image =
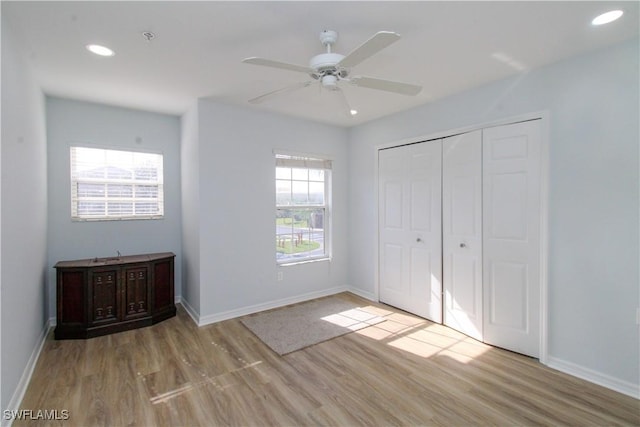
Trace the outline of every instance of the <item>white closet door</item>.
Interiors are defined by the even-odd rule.
[[[379,293],[380,301],[437,322],[442,322],[442,277],[441,264],[442,260],[441,219],[441,142],[438,140],[382,150],[379,153]]]
[[[444,297],[444,324],[479,340],[483,340],[482,255],[482,130],[443,139],[443,275]]]
[[[540,172],[541,140],[539,120],[485,129],[483,133],[483,238],[484,342],[534,357],[539,356],[540,230]]]

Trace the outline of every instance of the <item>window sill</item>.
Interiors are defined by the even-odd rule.
[[[320,262],[331,262],[331,257],[322,257],[324,258],[319,258],[300,260],[291,261],[279,263],[277,263],[278,267],[285,267],[303,264],[306,264]]]
[[[72,217],[71,220],[73,222],[87,222],[110,221],[122,221],[145,220],[160,220],[164,219],[164,215],[160,216],[140,216],[128,217],[130,216],[124,217]]]

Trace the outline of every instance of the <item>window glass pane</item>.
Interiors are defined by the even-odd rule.
[[[324,242],[325,238],[324,229],[324,217],[325,209],[315,209],[311,211],[310,218],[310,225],[311,229],[310,234],[310,240],[317,244],[317,248],[316,251],[320,254],[324,253],[325,246]]]
[[[285,179],[290,180],[291,178],[291,168],[277,167],[276,168],[276,179]]]
[[[311,210],[310,215],[310,225],[309,223],[310,228],[315,229],[321,230],[324,229],[324,208],[319,208]]]
[[[297,180],[308,180],[308,169],[292,168],[292,179]]]
[[[279,263],[288,263],[310,259],[322,258],[327,256],[326,235],[326,216],[327,202],[325,182],[330,171],[323,169],[312,169],[299,166],[306,165],[308,160],[311,167],[316,165],[312,160],[319,164],[322,160],[303,157],[293,157],[282,155],[277,155],[279,166],[276,166],[276,204],[281,207],[276,209],[276,258]],[[312,208],[308,205],[320,205],[320,208]]]
[[[276,258],[279,260],[287,256],[286,252],[287,244],[292,239],[293,221],[290,210],[286,209],[277,209],[276,220]]]
[[[287,180],[276,180],[276,205],[291,205],[291,181]]]
[[[292,209],[290,210],[278,210],[276,221],[276,247],[277,259],[280,261],[293,261],[311,257],[320,256],[324,255],[324,228],[323,230],[324,209]]]
[[[294,222],[291,210],[287,209],[278,209],[276,217],[276,234],[288,234],[292,233]]]
[[[324,175],[325,171],[320,169],[309,169],[309,180],[312,181],[324,181]]]
[[[292,200],[293,204],[308,204],[308,181],[292,181]]]
[[[324,182],[309,182],[309,200],[310,204],[324,204]]]
[[[294,233],[298,231],[299,229],[308,227],[307,223],[308,215],[308,211],[305,209],[292,209],[291,212],[292,224]]]

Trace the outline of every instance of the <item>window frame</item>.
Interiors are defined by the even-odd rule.
[[[164,219],[164,154],[159,152],[96,146],[85,144],[74,144],[69,146],[69,154],[71,221],[76,222],[139,220],[153,220]],[[110,152],[115,155],[131,156],[132,161],[135,156],[149,155],[148,161],[153,163],[153,170],[156,176],[155,180],[136,179],[135,173],[131,178],[80,177],[76,149],[85,150],[96,150],[96,154],[101,154],[105,157],[104,161],[95,163],[96,168],[107,168],[114,167],[126,170],[128,166],[121,163],[110,163],[106,158]],[[105,206],[101,214],[93,215],[80,214],[80,205],[82,201],[89,202],[103,202]],[[81,196],[77,187],[81,184],[104,185],[103,195],[93,196]],[[109,213],[109,203],[117,203],[119,202],[133,205],[130,213]],[[131,196],[118,197],[117,195],[109,196],[109,185],[126,187],[131,186]],[[158,212],[135,214],[136,203],[149,203],[155,206]],[[155,197],[136,197],[136,187],[151,187],[156,189]]]
[[[326,156],[303,153],[295,153],[279,151],[274,151],[274,159],[276,164],[274,168],[274,183],[277,187],[277,168],[283,166],[278,164],[278,159],[284,159],[301,162],[294,166],[284,166],[295,169],[320,170],[324,170],[324,204],[319,204],[315,203],[297,204],[293,203],[293,196],[290,204],[284,205],[278,203],[278,193],[276,189],[275,198],[275,218],[278,219],[278,213],[282,210],[295,210],[312,211],[318,209],[324,209],[323,222],[324,253],[318,255],[289,257],[285,258],[279,258],[277,248],[276,249],[276,262],[278,266],[287,266],[320,261],[331,261],[332,257],[331,233],[332,229],[331,225],[332,221],[332,160]],[[304,161],[312,164],[311,166],[302,166]],[[306,182],[320,182],[311,180],[307,177]],[[276,239],[280,235],[276,229],[275,235]],[[291,182],[297,181],[290,177]],[[313,166],[313,164],[324,166]]]

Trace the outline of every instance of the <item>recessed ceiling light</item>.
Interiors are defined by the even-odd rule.
[[[609,23],[615,21],[623,15],[623,10],[613,10],[602,14],[596,17],[592,21],[592,25],[601,25]]]
[[[95,54],[102,56],[112,56],[115,54],[114,51],[104,46],[94,44],[90,44],[85,47],[89,50],[89,51]]]
[[[351,109],[350,112],[351,115],[354,116],[359,113],[358,112],[358,111],[354,109]]]

